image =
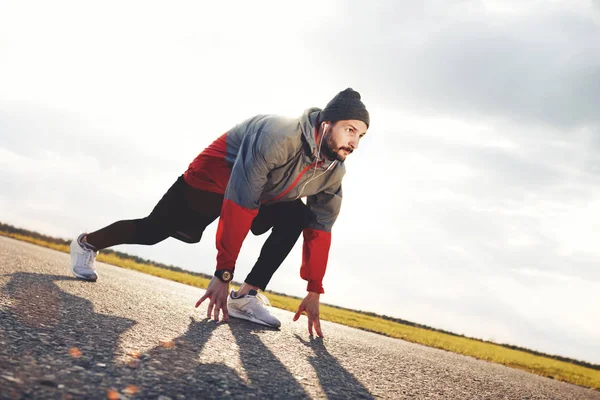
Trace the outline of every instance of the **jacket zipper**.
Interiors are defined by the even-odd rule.
[[[317,167],[317,161],[314,161],[316,162],[310,164],[302,170],[290,186],[277,196],[274,198],[270,200],[264,201],[263,204],[266,203],[274,202],[280,199],[284,196],[296,186],[303,175],[312,167],[318,168]]]

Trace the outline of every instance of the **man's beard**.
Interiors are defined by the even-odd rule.
[[[353,151],[350,147],[336,147],[332,137],[328,136],[324,144],[323,152],[325,156],[329,159],[337,160],[341,162],[345,161],[347,155],[343,155],[338,152],[341,150],[346,150],[349,156]]]

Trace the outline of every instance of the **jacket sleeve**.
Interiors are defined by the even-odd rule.
[[[331,189],[326,190],[315,195],[308,197],[307,204],[314,215],[313,221],[309,225],[303,232],[303,248],[302,263],[300,273],[302,279],[308,281],[307,287],[307,291],[320,293],[324,293],[322,282],[325,274],[331,242],[331,230],[340,212],[342,200],[342,187],[340,183]]]
[[[239,252],[251,226],[253,219],[257,215],[260,204],[260,197],[267,180],[268,172],[284,162],[285,154],[279,141],[273,135],[259,131],[245,135],[231,171],[231,175],[226,189],[216,236],[217,258],[217,270],[225,269],[234,270]]]

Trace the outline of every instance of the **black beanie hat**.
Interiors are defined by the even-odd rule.
[[[336,95],[321,112],[320,117],[320,121],[328,121],[335,122],[341,120],[359,120],[364,122],[369,128],[370,120],[369,114],[361,99],[361,97],[359,93],[351,88],[347,88]]]

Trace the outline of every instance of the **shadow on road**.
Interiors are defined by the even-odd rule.
[[[193,398],[219,398],[231,393],[232,391],[246,393],[252,392],[252,388],[248,387],[234,369],[223,364],[211,363],[202,364],[199,356],[208,341],[219,324],[207,319],[200,321],[190,318],[187,331],[181,336],[172,341],[159,345],[140,357],[140,365],[133,373],[135,385],[143,391],[144,397],[163,395],[172,397],[178,394]]]
[[[304,398],[308,397],[304,390],[287,368],[282,363],[262,341],[258,335],[262,331],[271,330],[266,327],[244,321],[231,319],[229,323],[230,328],[239,348],[239,355],[249,380],[252,386],[256,387],[266,394],[276,394],[278,398],[292,399],[293,398]]]
[[[82,395],[88,388],[108,385],[109,371],[114,369],[114,354],[121,334],[135,324],[134,320],[95,313],[91,301],[63,292],[54,282],[76,279],[65,276],[18,272],[10,275],[11,279],[4,287],[0,299],[0,363],[3,367],[4,380],[0,378],[0,391],[10,398],[31,397],[51,397],[60,392],[70,396]]]
[[[240,348],[239,354],[249,382],[241,378],[235,369],[221,363],[203,363],[199,357],[215,329],[222,324],[206,319],[199,321],[191,319],[186,333],[170,342],[156,347],[141,357],[142,366],[136,372],[135,384],[144,391],[144,395],[157,396],[162,394],[171,397],[184,395],[188,398],[222,398],[226,396],[236,396],[242,398],[277,398],[282,399],[307,398],[308,396],[283,365],[255,334],[255,327],[247,323],[233,320],[226,324],[232,329]],[[215,346],[223,346],[221,352],[231,354],[231,346],[224,340]]]
[[[94,304],[87,299],[64,292],[56,283],[77,279],[66,276],[18,272],[10,275],[10,280],[0,291],[0,398],[105,398],[112,389],[131,398],[157,398],[160,394],[173,398],[221,398],[226,396],[289,399],[310,397],[287,368],[263,342],[260,335],[270,328],[234,319],[227,324],[239,348],[239,361],[234,347],[222,335],[216,335],[205,353],[203,351],[216,330],[221,325],[207,319],[199,321],[191,318],[185,333],[170,342],[161,342],[144,354],[117,354],[121,335],[135,324],[134,320],[94,312]],[[310,347],[315,355],[309,359],[328,398],[371,398],[369,392],[329,354],[322,341],[316,340],[308,342],[297,336],[303,345]],[[217,355],[226,362],[209,362],[202,358],[206,354],[210,357]],[[241,376],[237,371],[240,360],[244,371]],[[295,346],[290,346],[289,352],[294,352]],[[80,281],[83,286],[92,283]]]
[[[315,370],[321,385],[328,399],[345,399],[349,398],[356,399],[370,399],[374,397],[354,376],[341,366],[338,360],[330,354],[321,338],[311,338],[309,342],[296,334],[296,338],[304,345],[312,349],[315,356],[309,357],[309,361]]]

